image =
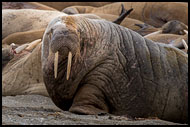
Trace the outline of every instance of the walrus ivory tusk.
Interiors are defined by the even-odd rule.
[[[20,53],[22,51],[27,47],[28,47],[28,44],[23,44],[25,45],[22,45],[16,48],[15,51],[16,53]]]
[[[68,80],[70,75],[71,67],[72,57],[72,53],[70,52],[69,51],[68,58],[67,71],[67,75],[66,79]]]
[[[54,63],[54,74],[55,78],[57,78],[57,74],[58,66],[58,54],[59,56],[58,50],[55,54]]]
[[[153,35],[158,34],[162,32],[161,30],[154,32],[149,34],[143,37],[145,37],[145,38],[150,36]]]
[[[186,51],[188,50],[188,47],[184,39],[182,39],[182,42],[184,46]]]
[[[186,30],[183,31],[187,34],[188,34],[188,31]]]
[[[15,43],[11,43],[10,47],[11,46],[15,46]]]
[[[37,46],[41,41],[41,39],[38,39],[30,43],[26,49],[29,50],[31,50]]]

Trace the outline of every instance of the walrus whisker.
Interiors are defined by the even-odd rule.
[[[22,51],[27,47],[28,47],[28,44],[23,44],[25,45],[22,45],[16,48],[15,51],[16,53],[20,53]]]
[[[158,31],[151,33],[143,37],[147,37],[153,35],[158,34],[162,32],[163,31],[159,30]]]
[[[69,51],[68,58],[67,71],[67,75],[66,79],[68,80],[70,75],[71,67],[72,57],[72,53],[70,52]]]
[[[57,74],[58,66],[58,57],[59,53],[58,50],[55,54],[54,63],[54,74],[55,78],[57,78]]]

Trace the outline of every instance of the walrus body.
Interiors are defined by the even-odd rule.
[[[42,70],[44,82],[50,97],[59,108],[80,114],[90,114],[109,113],[117,115],[127,115],[133,117],[157,117],[161,119],[177,122],[187,122],[188,110],[188,63],[187,54],[174,47],[154,42],[143,37],[133,31],[113,23],[101,20],[86,19],[79,16],[67,16],[63,17],[59,16],[50,22],[44,34],[42,48]],[[54,54],[59,54],[58,60],[57,77],[56,75],[54,59],[57,59]],[[71,68],[66,65],[70,63],[72,60]],[[70,68],[70,75],[67,73]]]
[[[2,69],[3,69],[2,74],[2,95],[4,96],[21,95],[36,94],[45,96],[49,96],[45,87],[42,76],[41,63],[41,44],[39,44],[33,51],[29,52],[24,52],[20,54],[15,55],[8,59],[9,60],[6,66],[4,65]],[[5,59],[2,59],[2,62],[6,62]],[[4,52],[2,55],[6,55]],[[4,58],[5,58],[5,56],[1,56]],[[8,51],[7,55],[9,53]]]
[[[38,30],[44,28],[46,28],[48,23],[54,18],[61,15],[68,15],[63,13],[62,12],[45,10],[27,9],[18,9],[20,10],[12,9],[3,9],[2,12],[2,39],[3,39],[7,36],[13,33],[20,32],[28,31],[33,30]]]
[[[155,42],[159,42],[163,43],[168,44],[177,39],[184,39],[187,43],[188,41],[188,36],[187,35],[183,35],[182,37],[182,35],[168,34],[156,34],[158,35],[154,35],[147,37],[147,38]]]
[[[187,3],[177,2],[118,2],[110,4],[100,7],[82,6],[71,6],[67,8],[66,8],[62,11],[66,13],[72,12],[70,13],[101,13],[108,14],[119,15],[121,11],[121,4],[123,4],[126,10],[127,9],[133,8],[134,9],[128,17],[131,18],[139,20],[155,27],[160,27],[167,22],[171,20],[178,20],[188,25],[188,5]]]

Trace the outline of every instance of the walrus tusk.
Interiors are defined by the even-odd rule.
[[[182,39],[182,42],[184,46],[186,51],[188,50],[188,47],[184,39]]]
[[[70,75],[71,67],[72,57],[72,53],[70,52],[69,51],[68,58],[67,71],[67,75],[66,79],[68,80]]]
[[[23,44],[25,45],[22,45],[16,48],[15,51],[16,53],[20,53],[22,51],[27,47],[28,47],[28,44]]]
[[[188,31],[186,30],[183,31],[187,34],[188,34]]]
[[[16,46],[15,43],[11,43],[10,47],[11,46]]]
[[[55,78],[57,78],[57,74],[58,66],[58,54],[59,56],[58,50],[55,54],[54,63],[54,74]]]
[[[38,45],[41,41],[41,39],[38,39],[30,43],[26,49],[27,50],[31,50],[37,46],[35,45]]]
[[[151,33],[143,37],[145,37],[145,38],[150,36],[153,35],[158,34],[162,32],[163,31],[159,30],[158,31]]]

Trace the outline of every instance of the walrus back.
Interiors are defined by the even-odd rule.
[[[156,114],[160,118],[169,120],[174,121],[183,122],[187,122],[188,111],[187,107],[188,99],[188,57],[186,53],[174,47],[166,45],[167,44],[156,43],[148,39],[144,38],[135,32],[128,30],[123,30],[122,34],[123,40],[123,45],[121,50],[125,57],[128,61],[127,66],[125,71],[132,77],[139,77],[139,80],[134,83],[132,89],[140,89],[137,94],[144,101],[139,101],[134,105],[129,105],[130,107],[134,106],[135,107],[133,112],[129,111],[129,115],[134,116],[137,114],[142,115],[147,114],[151,115]],[[141,114],[139,114],[139,109],[141,110]],[[135,105],[141,105],[136,107]]]

